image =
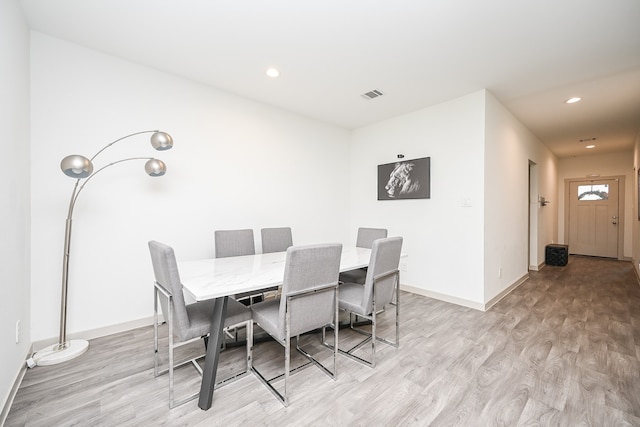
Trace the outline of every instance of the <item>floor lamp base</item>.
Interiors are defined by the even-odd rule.
[[[51,345],[35,353],[27,362],[28,367],[53,365],[65,362],[79,356],[88,350],[89,343],[85,340],[71,340],[67,342],[68,346],[63,349],[58,349],[58,344]]]

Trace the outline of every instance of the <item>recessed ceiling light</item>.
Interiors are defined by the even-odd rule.
[[[590,149],[595,148],[595,145],[589,145],[585,146],[585,148]]]
[[[266,74],[268,77],[275,78],[279,77],[280,73],[276,68],[270,68],[266,70]]]
[[[575,103],[580,101],[582,99],[579,97],[573,97],[566,100],[565,99],[565,103],[570,104]]]

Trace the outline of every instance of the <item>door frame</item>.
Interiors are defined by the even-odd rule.
[[[529,193],[528,202],[528,208],[527,212],[528,216],[528,233],[527,258],[528,270],[539,271],[541,262],[538,256],[540,251],[538,249],[538,209],[539,205],[538,200],[538,166],[536,163],[529,159],[528,176],[528,189]]]
[[[564,183],[564,241],[570,244],[569,237],[570,226],[569,225],[570,211],[570,184],[573,182],[608,180],[612,179],[618,181],[618,237],[617,260],[624,260],[624,224],[625,220],[624,216],[625,202],[625,175],[616,175],[614,176],[588,176],[577,178],[565,178]]]

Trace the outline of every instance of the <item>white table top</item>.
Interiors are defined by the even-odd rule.
[[[263,289],[281,284],[283,279],[286,255],[286,251],[277,253],[261,254],[224,258],[187,261],[178,262],[180,277],[184,288],[195,300],[199,301]],[[371,252],[369,249],[352,246],[343,246],[341,258],[340,271],[342,272],[368,266]]]

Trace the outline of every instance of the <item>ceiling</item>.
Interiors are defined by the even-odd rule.
[[[640,0],[393,0],[332,0],[312,1],[288,0],[20,0],[31,29],[318,120],[352,129],[436,104],[486,88],[559,157],[565,157],[632,150],[640,125]],[[372,100],[364,99],[361,95],[376,88],[385,95]],[[277,67],[282,74],[276,80],[265,76],[267,67]],[[579,140],[594,138],[596,147],[588,151]],[[572,96],[581,96],[583,101],[569,105],[562,102]]]

